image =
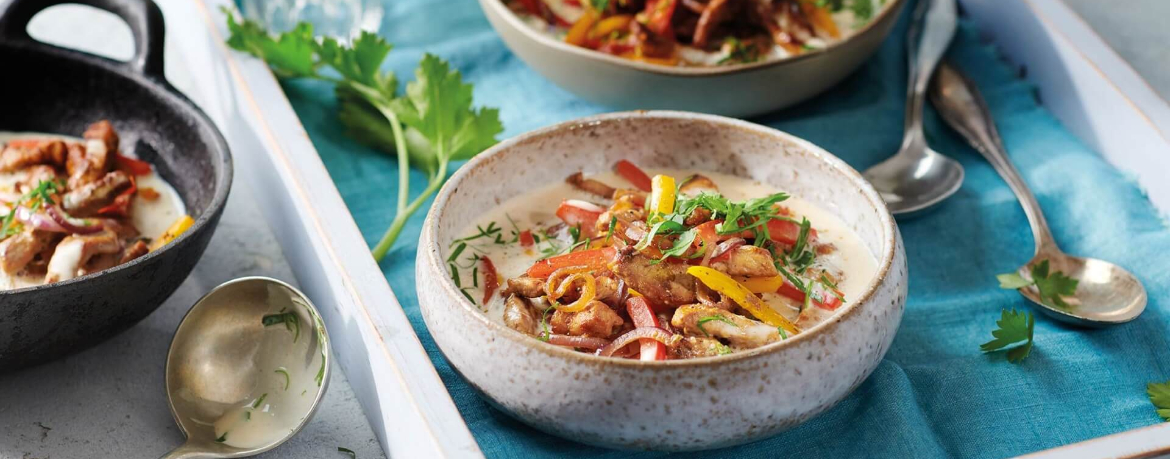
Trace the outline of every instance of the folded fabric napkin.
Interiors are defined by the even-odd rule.
[[[1030,258],[1033,247],[1026,218],[1007,186],[985,162],[929,110],[925,128],[931,146],[961,161],[968,174],[961,190],[936,212],[901,224],[909,259],[910,291],[904,319],[891,350],[870,378],[835,408],[790,431],[763,441],[723,450],[691,454],[698,457],[1002,457],[1036,451],[1160,422],[1144,390],[1148,382],[1170,380],[1170,257],[1170,231],[1139,187],[1071,135],[1036,100],[1033,87],[1017,77],[991,46],[981,43],[973,25],[963,24],[948,55],[981,86],[1011,154],[1046,211],[1057,240],[1071,253],[1090,254],[1128,266],[1144,283],[1150,294],[1150,306],[1139,320],[1104,330],[1071,329],[1037,314],[1034,351],[1021,365],[979,352],[979,344],[989,340],[1002,308],[1031,308],[1018,293],[999,289],[994,275],[1010,271]],[[510,136],[557,122],[607,111],[557,88],[517,59],[494,33],[473,0],[387,0],[384,35],[397,46],[388,60],[401,79],[408,80],[423,51],[447,58],[476,88],[477,104],[498,107]],[[861,170],[897,151],[901,139],[906,73],[904,42],[909,6],[887,43],[861,69],[824,95],[792,108],[752,120],[809,139]],[[381,267],[483,452],[489,457],[554,457],[575,454],[603,457],[657,457],[664,453],[616,451],[592,447],[538,432],[489,407],[443,359],[420,317],[414,282],[415,246],[425,212],[417,213]],[[373,245],[392,221],[398,168],[394,157],[362,147],[344,137],[330,86],[312,82],[288,83],[285,89],[367,241]],[[412,171],[412,195],[420,192],[426,178]]]

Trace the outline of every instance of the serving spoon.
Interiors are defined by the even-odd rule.
[[[950,43],[956,29],[956,8],[954,0],[923,0],[918,3],[908,34],[907,47],[909,66],[909,82],[904,123],[904,137],[899,151],[893,156],[865,171],[863,175],[880,194],[892,213],[900,217],[915,216],[940,203],[957,191],[963,182],[964,170],[959,163],[931,149],[926,143],[922,121],[926,93],[933,71]]]
[[[265,277],[248,277],[230,281],[217,287],[197,302],[179,325],[169,351],[166,366],[167,393],[172,413],[188,441],[166,455],[163,459],[228,458],[251,456],[274,448],[293,436],[309,421],[323,398],[330,375],[330,345],[325,328],[316,309],[302,293],[285,283]]]
[[[1132,320],[1142,313],[1147,303],[1147,293],[1142,285],[1133,274],[1112,263],[1098,259],[1070,256],[1061,251],[1054,239],[1039,204],[1007,154],[986,104],[975,85],[952,66],[944,63],[937,71],[930,93],[932,101],[944,120],[964,137],[978,151],[987,159],[1007,183],[1019,200],[1029,221],[1035,241],[1035,253],[1031,260],[1017,270],[1022,276],[1029,277],[1033,266],[1048,260],[1051,271],[1060,271],[1078,282],[1074,300],[1070,299],[1068,308],[1051,305],[1042,301],[1036,286],[1030,286],[1019,289],[1020,293],[1054,318],[1072,324],[1098,327],[1122,323]]]

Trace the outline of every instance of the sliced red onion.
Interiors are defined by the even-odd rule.
[[[15,218],[23,223],[32,227],[38,230],[63,233],[70,232],[47,215],[39,213],[35,213],[26,207],[18,206],[15,210]]]
[[[58,224],[63,228],[69,232],[77,234],[91,234],[103,230],[103,225],[100,220],[75,218],[69,215],[57,206],[52,206],[47,209],[48,215]]]
[[[669,344],[672,334],[661,328],[655,327],[639,327],[620,336],[599,351],[598,355],[607,357],[612,356],[619,350],[632,343],[638,340],[645,339],[651,339],[665,344]]]
[[[717,246],[711,256],[713,259],[718,258],[730,252],[738,247],[747,244],[745,239],[736,237],[724,241]]]
[[[571,206],[591,212],[602,213],[606,211],[606,209],[602,207],[592,203],[585,201],[573,199],[569,199],[564,201],[564,203]]]
[[[561,346],[576,348],[595,349],[602,348],[609,344],[608,340],[599,338],[576,336],[553,334],[541,334],[547,338],[548,343]]]

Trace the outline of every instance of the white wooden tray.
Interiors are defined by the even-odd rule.
[[[196,83],[203,94],[213,94],[217,103],[204,106],[220,126],[240,162],[248,162],[255,173],[247,182],[258,189],[282,191],[261,206],[304,291],[319,305],[335,342],[336,355],[384,449],[390,457],[481,457],[481,453],[420,344],[309,139],[275,78],[261,61],[240,56],[223,46],[226,31],[219,8],[232,5],[230,0],[174,0],[176,9],[188,8],[191,22],[170,25],[193,68],[206,69]],[[1027,78],[1037,85],[1043,102],[1072,132],[1122,170],[1133,175],[1162,212],[1170,211],[1170,183],[1164,176],[1170,169],[1170,107],[1061,0],[958,0],[964,9],[1000,46],[1010,60],[1027,69]],[[1036,453],[1035,457],[1152,457],[1170,452],[1170,422]]]
[[[177,41],[190,69],[197,69],[194,84],[205,98],[201,105],[227,138],[235,157],[252,175],[240,179],[238,184],[252,187],[263,201],[259,206],[282,248],[302,289],[320,309],[334,343],[333,350],[387,456],[406,458],[456,457],[483,457],[370,252],[347,208],[280,86],[265,64],[257,59],[245,58],[223,45],[227,34],[221,7],[235,8],[230,0],[170,0],[165,5],[190,21],[170,21],[168,36]]]

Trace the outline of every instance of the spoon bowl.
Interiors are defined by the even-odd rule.
[[[1024,297],[1041,307],[1041,311],[1058,320],[1078,326],[1100,327],[1127,322],[1136,318],[1143,312],[1147,302],[1147,291],[1132,273],[1110,262],[1093,258],[1083,258],[1060,253],[1048,253],[1035,257],[1018,271],[1023,275],[1029,275],[1033,265],[1048,260],[1050,272],[1059,271],[1078,281],[1075,297],[1064,298],[1070,307],[1065,308],[1044,303],[1034,285],[1019,290]]]
[[[168,399],[175,420],[187,438],[187,442],[163,458],[226,458],[250,456],[272,449],[293,436],[309,421],[324,396],[330,374],[329,340],[317,310],[301,292],[282,282],[264,277],[250,277],[230,281],[215,288],[195,304],[178,327],[167,358],[166,379]]]
[[[957,191],[964,180],[964,170],[959,163],[923,145],[916,151],[904,151],[866,170],[864,176],[880,194],[892,213],[900,217],[910,217],[915,216],[933,207]]]

